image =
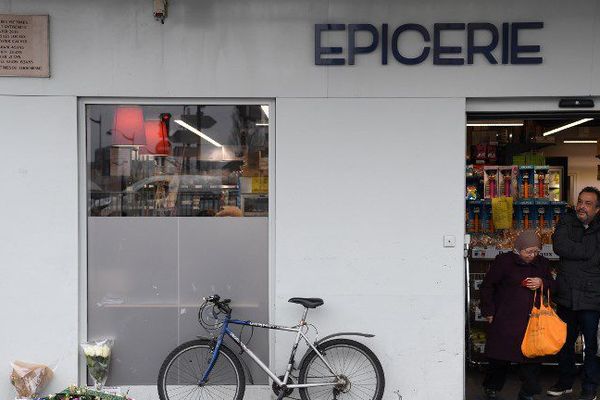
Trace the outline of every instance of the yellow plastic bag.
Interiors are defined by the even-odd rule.
[[[550,292],[548,289],[548,305],[544,305],[543,298],[543,286],[541,289],[540,308],[536,307],[536,292],[534,292],[534,299],[533,306],[525,334],[521,346],[521,351],[525,357],[532,358],[548,355],[553,355],[559,352],[563,346],[566,340],[567,330],[566,324],[559,318],[550,306]]]
[[[495,229],[508,229],[512,228],[513,204],[513,197],[497,197],[492,199],[492,216],[493,222]]]

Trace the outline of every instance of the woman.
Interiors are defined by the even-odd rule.
[[[489,366],[483,384],[486,397],[491,400],[496,398],[496,392],[501,390],[505,382],[507,372],[511,362],[518,363],[522,386],[518,396],[520,400],[532,399],[532,396],[541,392],[539,381],[539,360],[526,358],[521,351],[521,345],[527,326],[530,312],[533,305],[533,292],[543,286],[545,293],[547,289],[553,290],[555,286],[549,267],[549,260],[540,255],[541,243],[535,232],[529,230],[521,233],[516,239],[513,252],[498,255],[486,275],[481,287],[481,298],[482,314],[489,323],[485,353],[489,361]]]

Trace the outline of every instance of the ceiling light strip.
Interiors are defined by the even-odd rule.
[[[466,126],[469,127],[515,127],[522,126],[525,124],[523,123],[467,123]]]
[[[595,140],[564,140],[563,143],[568,144],[595,144],[599,141]]]
[[[578,120],[572,123],[567,124],[558,128],[543,133],[543,136],[547,136],[567,129],[593,120],[593,118],[586,118]]]
[[[197,129],[181,120],[175,120],[174,122],[196,134],[217,147],[223,147],[222,145],[203,133]]]

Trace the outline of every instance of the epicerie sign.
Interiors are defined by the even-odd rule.
[[[382,65],[387,65],[391,55],[396,62],[405,65],[419,65],[431,57],[433,65],[456,66],[474,63],[477,54],[491,64],[540,64],[544,61],[540,54],[541,45],[533,43],[525,44],[520,41],[519,34],[526,30],[539,30],[544,28],[544,22],[504,22],[499,27],[491,23],[435,23],[433,27],[433,40],[430,31],[423,25],[411,23],[403,24],[392,30],[387,22],[378,27],[371,24],[315,24],[315,65],[355,65],[357,55],[365,55],[378,52]],[[323,38],[335,31],[346,31],[346,53],[342,46],[323,46]],[[403,54],[399,44],[404,36],[410,36],[413,40],[416,36],[418,41],[410,43],[418,48],[417,54]],[[445,31],[447,36],[451,31],[463,33],[463,43],[453,43],[447,38],[443,41]],[[361,33],[369,37],[367,44],[358,45],[357,37]],[[466,59],[462,55],[466,47]],[[493,53],[499,53],[499,60]],[[343,54],[347,56],[334,57]]]

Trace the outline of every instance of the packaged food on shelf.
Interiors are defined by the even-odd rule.
[[[483,202],[484,201],[480,200],[467,201],[467,232],[474,233],[482,232],[481,220],[481,216],[483,212]]]
[[[482,249],[488,248],[495,247],[496,242],[496,238],[491,236],[487,234],[481,234],[477,235],[471,235],[470,249],[471,247],[472,249],[479,248],[484,248]]]
[[[517,178],[518,194],[519,198],[524,199],[534,198],[535,195],[533,186],[535,177],[535,170],[533,165],[526,165],[518,167],[518,174]]]
[[[496,230],[493,222],[492,213],[492,204],[491,199],[487,199],[483,201],[482,224],[482,228],[483,232],[494,233]]]
[[[534,198],[548,198],[549,194],[549,181],[550,183],[549,166],[536,166],[534,169],[534,174],[535,178],[534,180],[535,184],[534,191]]]
[[[513,165],[511,166],[499,166],[499,196],[510,197],[517,197],[517,181],[518,167]]]
[[[499,172],[497,166],[484,166],[484,198],[487,199],[498,197],[498,178]]]
[[[491,164],[495,164],[497,161],[497,151],[498,147],[496,142],[490,142],[487,146],[487,155],[486,159],[487,163]]]
[[[474,352],[482,354],[485,352],[486,335],[483,330],[473,329],[470,334],[469,337]]]
[[[530,229],[536,227],[535,203],[533,199],[522,199],[515,202],[515,227],[518,229]]]
[[[517,229],[509,229],[502,232],[502,235],[498,239],[496,243],[497,248],[501,250],[508,250],[512,251],[516,237],[520,234],[521,230]]]
[[[550,201],[546,199],[535,199],[535,215],[537,227],[542,230],[547,227],[552,227],[552,210],[550,205]]]
[[[567,203],[562,201],[552,201],[551,204],[552,226],[556,227],[560,218],[566,211],[567,207]]]
[[[466,200],[476,200],[478,197],[477,187],[474,185],[468,185],[466,189]]]
[[[471,302],[470,306],[472,315],[474,320],[477,321],[482,321],[480,322],[486,321],[482,314],[480,304],[480,300],[476,299],[478,300],[471,300]]]
[[[487,146],[485,143],[481,143],[474,146],[474,160],[476,164],[485,164],[487,157]]]
[[[509,229],[513,227],[513,213],[514,215],[513,198],[511,197],[500,197],[491,199],[491,212],[493,225],[495,230],[502,229]]]

